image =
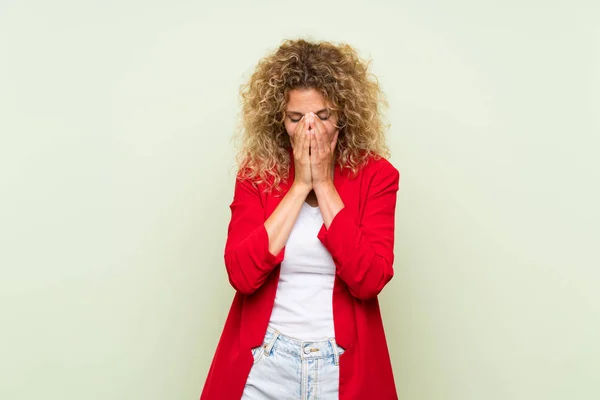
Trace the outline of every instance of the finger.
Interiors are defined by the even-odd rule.
[[[313,161],[318,161],[321,155],[321,150],[317,132],[314,129],[311,134],[311,141],[313,144],[311,148],[311,157]]]
[[[304,160],[308,160],[309,158],[310,145],[311,145],[310,137],[307,129],[303,134],[304,138],[304,142],[303,151],[302,155]]]
[[[295,129],[294,133],[298,135],[299,134],[304,131],[306,122],[306,118],[302,117]]]
[[[336,133],[335,133],[331,143],[327,143],[327,134],[326,136],[327,129],[326,124],[319,119],[318,118],[317,125],[323,134],[323,148],[328,148],[332,150],[335,149],[335,146],[339,131],[340,130],[336,130]]]
[[[330,146],[332,152],[334,152],[337,144],[337,140],[339,135],[339,130],[336,130],[336,131],[333,138],[332,142]]]
[[[327,129],[327,128],[323,122],[320,118],[315,118],[317,130],[322,134],[322,137],[325,142],[326,137]]]
[[[310,150],[311,159],[313,158],[316,148],[317,143],[314,134],[314,129],[311,129],[307,132],[309,132],[310,148],[311,152]]]
[[[301,134],[304,130],[305,121],[304,117],[302,117],[292,134],[290,140],[291,138],[292,146],[294,147],[301,137],[300,132]]]
[[[301,158],[302,158],[303,153],[306,139],[306,135],[304,133],[303,135],[303,130],[300,130],[295,134],[296,138],[295,140],[297,145],[298,151],[297,155]]]
[[[317,142],[317,144],[319,148],[319,154],[324,155],[326,154],[326,144],[325,142],[326,130],[317,123],[316,126],[315,134]]]

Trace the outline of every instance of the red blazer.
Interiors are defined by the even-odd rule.
[[[387,159],[371,159],[355,178],[351,178],[336,165],[334,173],[334,184],[345,206],[334,218],[328,230],[324,223],[317,236],[331,254],[336,266],[332,303],[336,342],[347,351],[340,356],[339,400],[398,399],[377,296],[393,276],[395,210],[400,173]],[[248,182],[236,181],[224,257],[229,280],[236,292],[201,395],[200,400],[240,400],[253,362],[251,349],[262,345],[275,299],[281,263],[285,254],[285,246],[278,255],[271,254],[268,247],[268,236],[264,224],[294,181],[293,157],[288,181],[283,183],[284,194],[264,194],[262,184],[258,189]]]

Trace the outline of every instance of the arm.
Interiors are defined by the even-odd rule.
[[[230,284],[239,292],[245,295],[253,294],[264,282],[272,270],[284,259],[285,245],[306,196],[306,188],[293,184],[290,189],[268,219],[264,221],[264,209],[261,202],[259,190],[246,180],[236,179],[233,201],[230,206],[232,215],[228,228],[228,234],[224,254],[225,264]]]
[[[337,274],[348,286],[351,293],[356,297],[362,299],[368,299],[375,298],[392,278],[394,273],[392,265],[394,257],[393,251],[394,241],[395,209],[399,185],[399,171],[390,164],[384,164],[382,168],[375,174],[370,185],[360,227],[346,208],[341,208],[334,216],[328,227],[324,222],[317,236],[331,254],[337,265]],[[323,199],[329,198],[325,195]]]

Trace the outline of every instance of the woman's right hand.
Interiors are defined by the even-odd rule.
[[[303,116],[290,138],[293,150],[295,175],[294,181],[294,185],[299,186],[306,190],[307,193],[312,190],[312,181],[309,150],[310,148],[310,136],[308,132],[309,125],[306,116]]]

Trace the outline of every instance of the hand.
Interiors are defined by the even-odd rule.
[[[292,146],[294,159],[294,168],[295,170],[294,185],[300,185],[308,194],[312,189],[312,182],[310,158],[309,153],[311,141],[308,132],[308,127],[306,115],[301,119],[293,133],[290,137],[290,141]]]
[[[337,141],[339,130],[335,132],[332,139],[328,138],[326,126],[320,118],[316,117],[314,113],[307,113],[309,129],[311,126],[313,130],[309,130],[310,134],[310,163],[313,188],[318,185],[329,184],[333,183],[334,160]]]

